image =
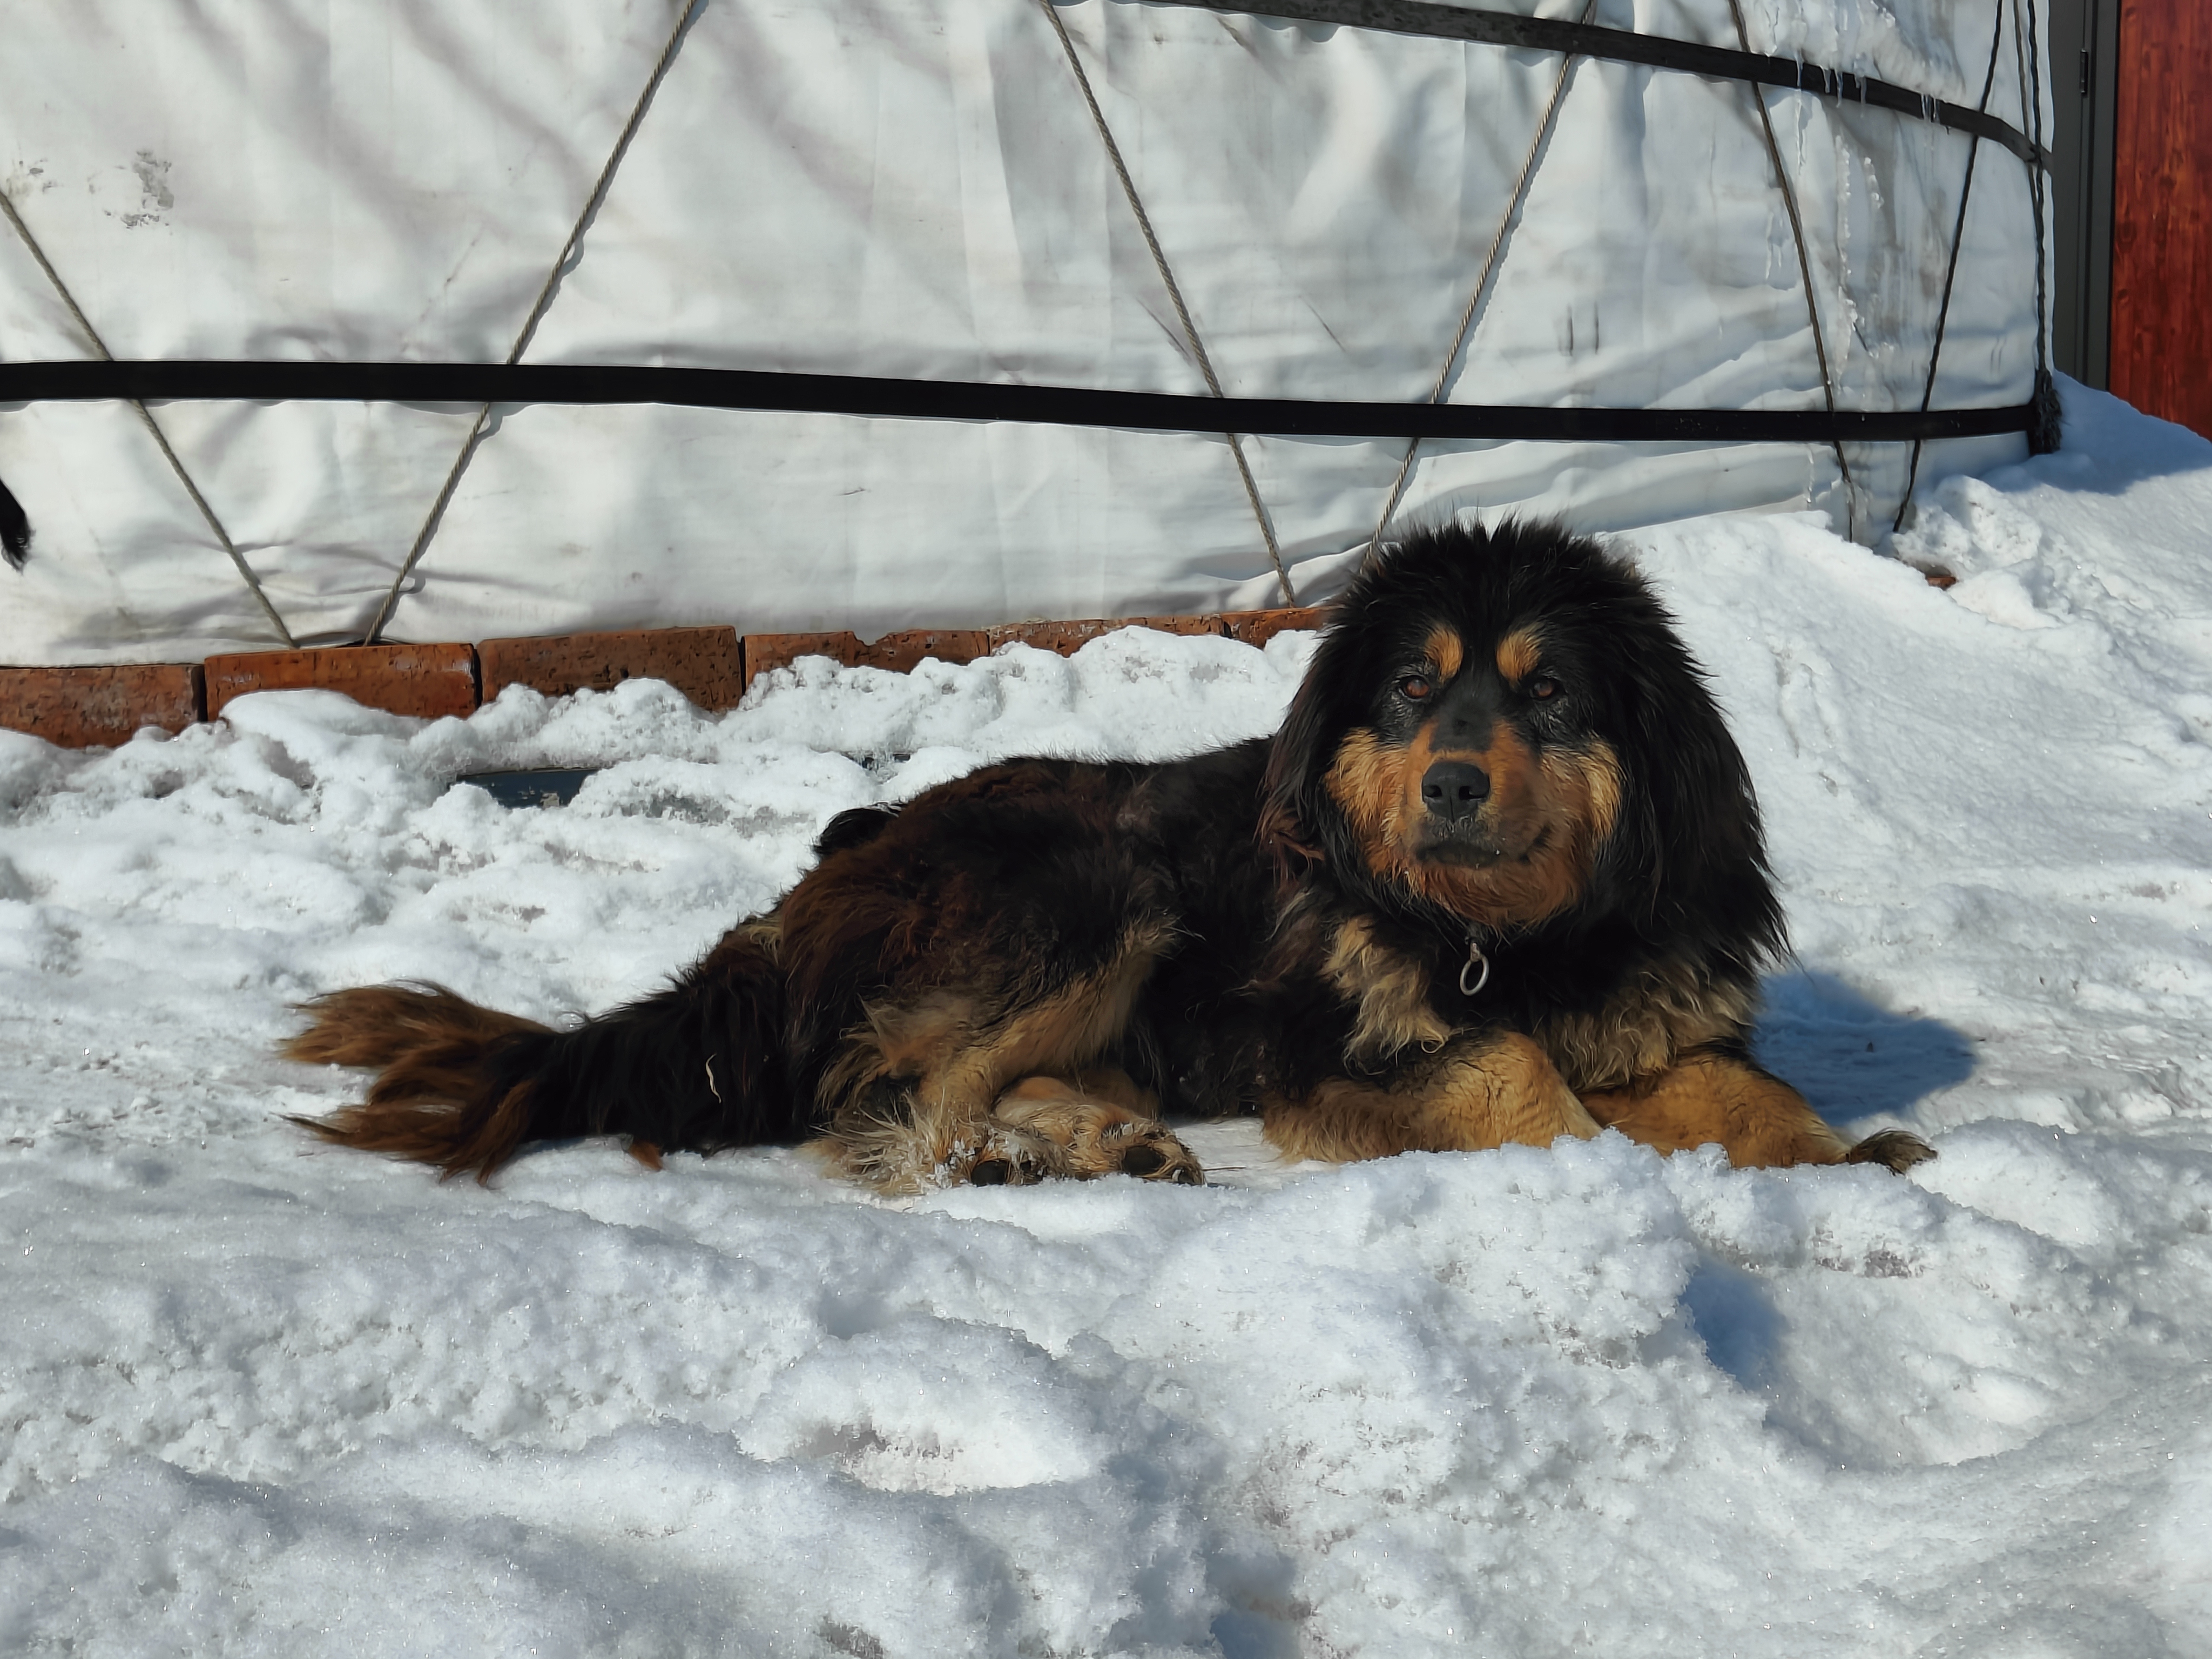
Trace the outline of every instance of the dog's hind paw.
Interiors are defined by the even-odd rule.
[[[1113,1173],[1181,1184],[1203,1184],[1204,1174],[1199,1161],[1164,1122],[1056,1077],[1031,1077],[1002,1094],[994,1109],[994,1120],[1030,1139],[1042,1141],[1053,1149],[1054,1167],[1048,1173],[1069,1178],[1089,1179]]]
[[[993,1121],[975,1140],[961,1144],[942,1168],[944,1185],[1030,1185],[1066,1172],[1060,1167],[1060,1150],[1045,1139]]]
[[[869,1091],[866,1111],[801,1148],[849,1178],[889,1196],[965,1185],[1030,1185],[1050,1179],[1089,1179],[1112,1174],[1185,1184],[1201,1184],[1205,1175],[1197,1159],[1165,1124],[1152,1117],[1151,1097],[1120,1073],[1099,1073],[1073,1080],[1042,1076],[1027,1078],[1000,1094],[988,1115],[967,1117],[949,1115],[924,1122],[909,1090],[898,1079],[883,1079]]]
[[[1844,1154],[1843,1162],[1849,1164],[1876,1163],[1898,1174],[1939,1155],[1920,1137],[1901,1129],[1878,1132],[1856,1143]]]

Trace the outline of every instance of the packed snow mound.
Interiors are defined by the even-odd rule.
[[[827,817],[1017,752],[1165,757],[1271,729],[1312,647],[1119,633],[1066,660],[1026,649],[902,677],[803,661],[718,718],[648,683],[552,702],[515,690],[467,721],[410,722],[313,692],[242,699],[220,725],[82,754],[0,733],[0,1650],[99,1654],[1750,1654],[2185,1652],[2212,1641],[2212,446],[2070,386],[2067,452],[1938,489],[1884,559],[1806,517],[1699,519],[1626,539],[1710,671],[1757,777],[1800,957],[1771,982],[1761,1054],[1853,1132],[1909,1125],[1942,1154],[1917,1170],[1731,1171],[1710,1152],[1662,1159],[1620,1139],[1328,1168],[1281,1165],[1244,1125],[1194,1130],[1215,1184],[1165,1189],[1128,1180],[877,1200],[781,1150],[672,1159],[655,1176],[600,1142],[534,1152],[487,1189],[313,1144],[278,1117],[341,1104],[359,1079],[269,1059],[302,995],[405,975],[545,1018],[640,994],[792,882]],[[519,765],[603,766],[567,808],[505,811],[459,775]]]

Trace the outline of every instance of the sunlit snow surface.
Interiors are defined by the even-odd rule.
[[[399,720],[312,692],[245,699],[216,726],[87,755],[0,738],[0,1651],[353,1654],[2142,1654],[2212,1650],[2212,446],[2075,389],[2066,453],[1936,492],[1896,550],[1963,578],[1948,593],[1801,519],[1707,519],[1629,538],[1712,674],[1757,776],[1802,964],[1771,985],[1763,1054],[1854,1131],[1909,1123],[1942,1153],[1923,1170],[1733,1173],[1706,1154],[1664,1161],[1622,1140],[1290,1170],[1240,1125],[1194,1132],[1218,1185],[1158,1189],[1127,1180],[876,1202],[781,1152],[677,1158],[652,1176],[605,1143],[534,1152],[488,1190],[311,1144],[277,1117],[343,1103],[358,1080],[268,1058],[305,994],[404,975],[543,1018],[642,993],[795,878],[828,817],[1015,752],[1165,756],[1271,729],[1311,647],[1121,633],[1064,661],[1028,650],[902,678],[804,663],[719,719],[649,684],[554,702],[514,690],[466,723]],[[507,811],[453,776],[521,765],[605,765],[570,807]]]

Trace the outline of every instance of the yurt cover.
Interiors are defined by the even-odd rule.
[[[1535,513],[1598,532],[1719,510],[1816,510],[1874,544],[1918,483],[2025,453],[2044,351],[2039,146],[2049,80],[2033,6],[2009,0],[1304,0],[1264,15],[1177,0],[568,0],[459,7],[437,0],[85,0],[11,9],[0,85],[0,474],[33,531],[27,565],[0,572],[0,662],[167,660],[264,647],[724,623],[763,631],[1218,611],[1325,599],[1389,525]]]

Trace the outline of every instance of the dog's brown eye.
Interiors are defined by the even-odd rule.
[[[1398,684],[1399,692],[1409,700],[1417,702],[1425,700],[1431,695],[1431,688],[1430,681],[1425,676],[1414,675],[1401,679]]]
[[[1556,679],[1547,676],[1540,676],[1531,681],[1528,688],[1530,696],[1538,700],[1547,700],[1556,696],[1561,690],[1561,686]]]

